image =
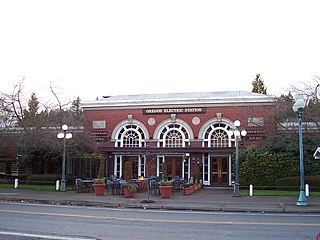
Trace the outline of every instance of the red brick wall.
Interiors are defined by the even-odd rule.
[[[176,118],[185,121],[192,129],[195,137],[198,137],[199,131],[203,124],[211,119],[216,118],[216,113],[221,113],[223,118],[226,118],[232,121],[239,119],[241,122],[241,127],[245,128],[248,133],[245,144],[255,144],[259,146],[264,143],[259,137],[265,137],[272,134],[276,131],[275,106],[270,104],[271,105],[260,105],[238,106],[228,106],[206,107],[206,113],[202,114],[198,113],[192,114],[176,114]],[[155,129],[163,121],[170,119],[170,114],[150,114],[144,115],[142,109],[126,109],[122,108],[117,110],[91,110],[85,109],[84,113],[86,118],[85,131],[89,133],[92,131],[92,121],[106,120],[106,129],[97,129],[97,131],[107,131],[110,137],[117,124],[128,119],[128,115],[132,115],[134,120],[137,120],[143,123],[148,130],[150,137],[153,137]],[[248,126],[248,118],[252,118],[252,117],[264,119],[264,127]],[[200,124],[195,126],[192,122],[192,118],[196,116],[200,118]],[[149,126],[148,120],[151,116],[157,121],[153,126]],[[100,146],[114,146],[114,142],[105,142],[100,144]]]

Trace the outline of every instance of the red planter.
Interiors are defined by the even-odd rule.
[[[191,187],[187,187],[189,188],[185,188],[185,190],[184,194],[187,195],[191,195],[192,194],[192,190]]]
[[[106,184],[93,184],[93,187],[96,195],[104,195],[105,189]]]
[[[134,196],[134,191],[129,191],[127,186],[126,185],[123,189],[125,197],[128,198],[130,198]]]
[[[159,186],[161,196],[163,197],[161,198],[170,198],[172,193],[173,186]]]

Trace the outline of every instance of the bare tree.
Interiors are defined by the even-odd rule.
[[[24,77],[14,88],[11,94],[5,93],[1,93],[0,103],[1,111],[1,116],[3,123],[7,127],[11,127],[15,125],[20,123],[21,127],[25,127],[21,124],[24,117],[24,111],[23,113],[24,105],[23,107],[22,97]]]
[[[0,131],[0,142],[6,142],[1,140],[7,138],[4,134],[11,130],[12,141],[11,148],[15,148],[15,152],[23,155],[23,162],[32,164],[34,170],[39,173],[46,173],[59,172],[61,164],[58,163],[61,161],[62,142],[57,139],[56,135],[60,130],[61,124],[68,124],[71,131],[74,131],[73,138],[68,141],[67,149],[69,156],[80,156],[85,152],[90,151],[91,142],[84,136],[83,129],[83,124],[81,116],[81,112],[76,106],[77,114],[74,113],[70,103],[62,103],[59,98],[53,87],[50,87],[52,93],[58,103],[56,107],[50,107],[41,104],[34,91],[27,102],[23,95],[23,78],[14,88],[12,94],[1,93],[0,102],[0,114],[2,130],[6,128],[7,132]],[[74,102],[80,103],[80,98]],[[8,147],[4,143],[2,146]]]

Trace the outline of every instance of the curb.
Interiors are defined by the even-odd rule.
[[[183,211],[206,212],[217,212],[224,213],[222,212],[245,213],[272,213],[279,214],[283,213],[294,214],[320,214],[320,210],[306,209],[298,209],[300,210],[281,208],[251,208],[213,207],[205,207],[173,206],[161,204],[159,205],[145,203],[133,204],[128,204],[99,202],[81,201],[67,200],[63,201],[51,200],[38,200],[32,199],[10,198],[4,198],[0,200],[0,202],[14,202],[19,203],[42,204],[54,205],[77,206],[95,207],[106,208],[119,208],[126,209],[124,208],[133,209],[145,209],[175,211]]]

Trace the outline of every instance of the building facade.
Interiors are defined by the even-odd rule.
[[[254,145],[262,146],[266,137],[276,131],[275,110],[275,102],[272,96],[241,91],[230,91],[226,92],[177,93],[169,94],[152,94],[104,97],[91,102],[84,102],[82,106],[86,121],[83,130],[97,142],[98,149],[107,156],[107,174],[122,177],[125,162],[129,160],[132,164],[132,174],[133,178],[153,176],[162,176],[162,164],[165,160],[167,167],[167,173],[170,179],[176,176],[188,179],[200,173],[203,184],[208,185],[232,185],[233,171],[232,166],[235,149],[235,137],[232,133],[236,128],[233,121],[238,120],[242,123],[239,129],[247,130],[247,135],[241,139],[243,146]]]

